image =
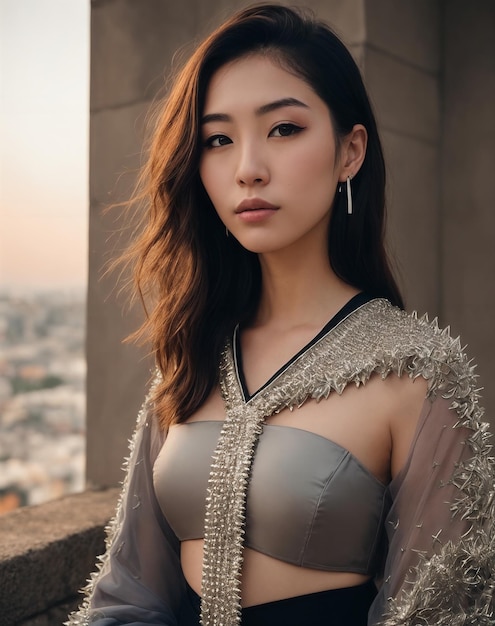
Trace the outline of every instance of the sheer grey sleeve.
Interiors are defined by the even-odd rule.
[[[472,395],[467,404],[440,395],[425,401],[406,465],[390,485],[393,504],[386,522],[389,547],[383,583],[370,613],[369,625],[414,626],[419,624],[487,626],[493,622],[495,580],[493,576],[495,569],[494,510],[493,502],[495,473],[486,424],[478,420],[483,412],[477,405],[477,394]]]
[[[140,411],[135,431],[131,440],[126,475],[116,515],[107,528],[106,553],[99,558],[101,562],[85,590],[86,597],[79,610],[69,616],[68,626],[84,625],[109,626],[124,624],[136,626],[145,625],[178,626],[180,610],[185,590],[185,584],[180,564],[179,542],[161,513],[154,493],[152,476],[153,464],[163,443],[164,437],[147,399]]]

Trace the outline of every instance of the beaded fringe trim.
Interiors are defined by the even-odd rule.
[[[245,520],[245,495],[247,491],[252,460],[254,455],[254,446],[262,431],[263,416],[249,410],[229,411],[212,461],[206,503],[202,589],[202,598],[207,599],[201,603],[201,624],[218,626],[240,623],[240,578]]]
[[[481,422],[484,410],[478,405],[479,396],[474,369],[461,348],[459,339],[451,339],[449,329],[440,330],[436,320],[430,323],[427,316],[419,319],[392,306],[385,300],[378,299],[367,303],[351,314],[293,362],[269,385],[245,403],[238,379],[231,344],[223,352],[220,382],[227,409],[227,415],[214,456],[209,482],[206,510],[201,616],[202,626],[235,626],[240,624],[240,586],[245,518],[245,503],[252,462],[265,418],[284,409],[299,407],[309,398],[320,400],[334,391],[341,394],[349,383],[364,384],[374,372],[386,378],[392,372],[413,378],[424,377],[429,383],[429,396],[439,394],[451,400],[459,421],[453,427],[466,427],[474,432],[466,442],[474,454],[469,461],[457,467],[451,481],[459,490],[459,498],[451,505],[452,514],[474,521],[471,529],[456,545],[449,543],[428,560],[425,556],[416,569],[416,581],[397,599],[390,599],[387,616],[381,626],[460,625],[487,626],[491,623],[495,578],[491,578],[488,567],[495,571],[495,537],[485,523],[495,520],[493,478],[495,474],[487,424]],[[476,592],[474,604],[457,616],[453,615],[445,594],[447,570],[463,592]]]

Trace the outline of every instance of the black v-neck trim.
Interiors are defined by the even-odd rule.
[[[346,317],[364,304],[374,298],[362,292],[360,292],[351,298],[325,325],[318,334],[280,368],[257,390],[253,394],[249,394],[244,374],[240,341],[239,325],[235,328],[233,339],[233,352],[235,368],[245,403],[249,401],[257,395],[267,387],[296,360]]]

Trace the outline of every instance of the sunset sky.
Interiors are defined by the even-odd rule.
[[[89,0],[0,0],[0,288],[77,288],[85,285],[87,272],[88,173],[89,80]]]

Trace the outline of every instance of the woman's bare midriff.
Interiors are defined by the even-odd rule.
[[[364,583],[370,577],[350,572],[333,572],[304,568],[284,562],[246,547],[244,551],[244,560],[242,572],[242,606],[245,607],[326,590],[355,586]],[[197,594],[201,596],[201,578],[203,551],[203,539],[185,541],[181,543],[181,560],[183,572],[188,583]]]

